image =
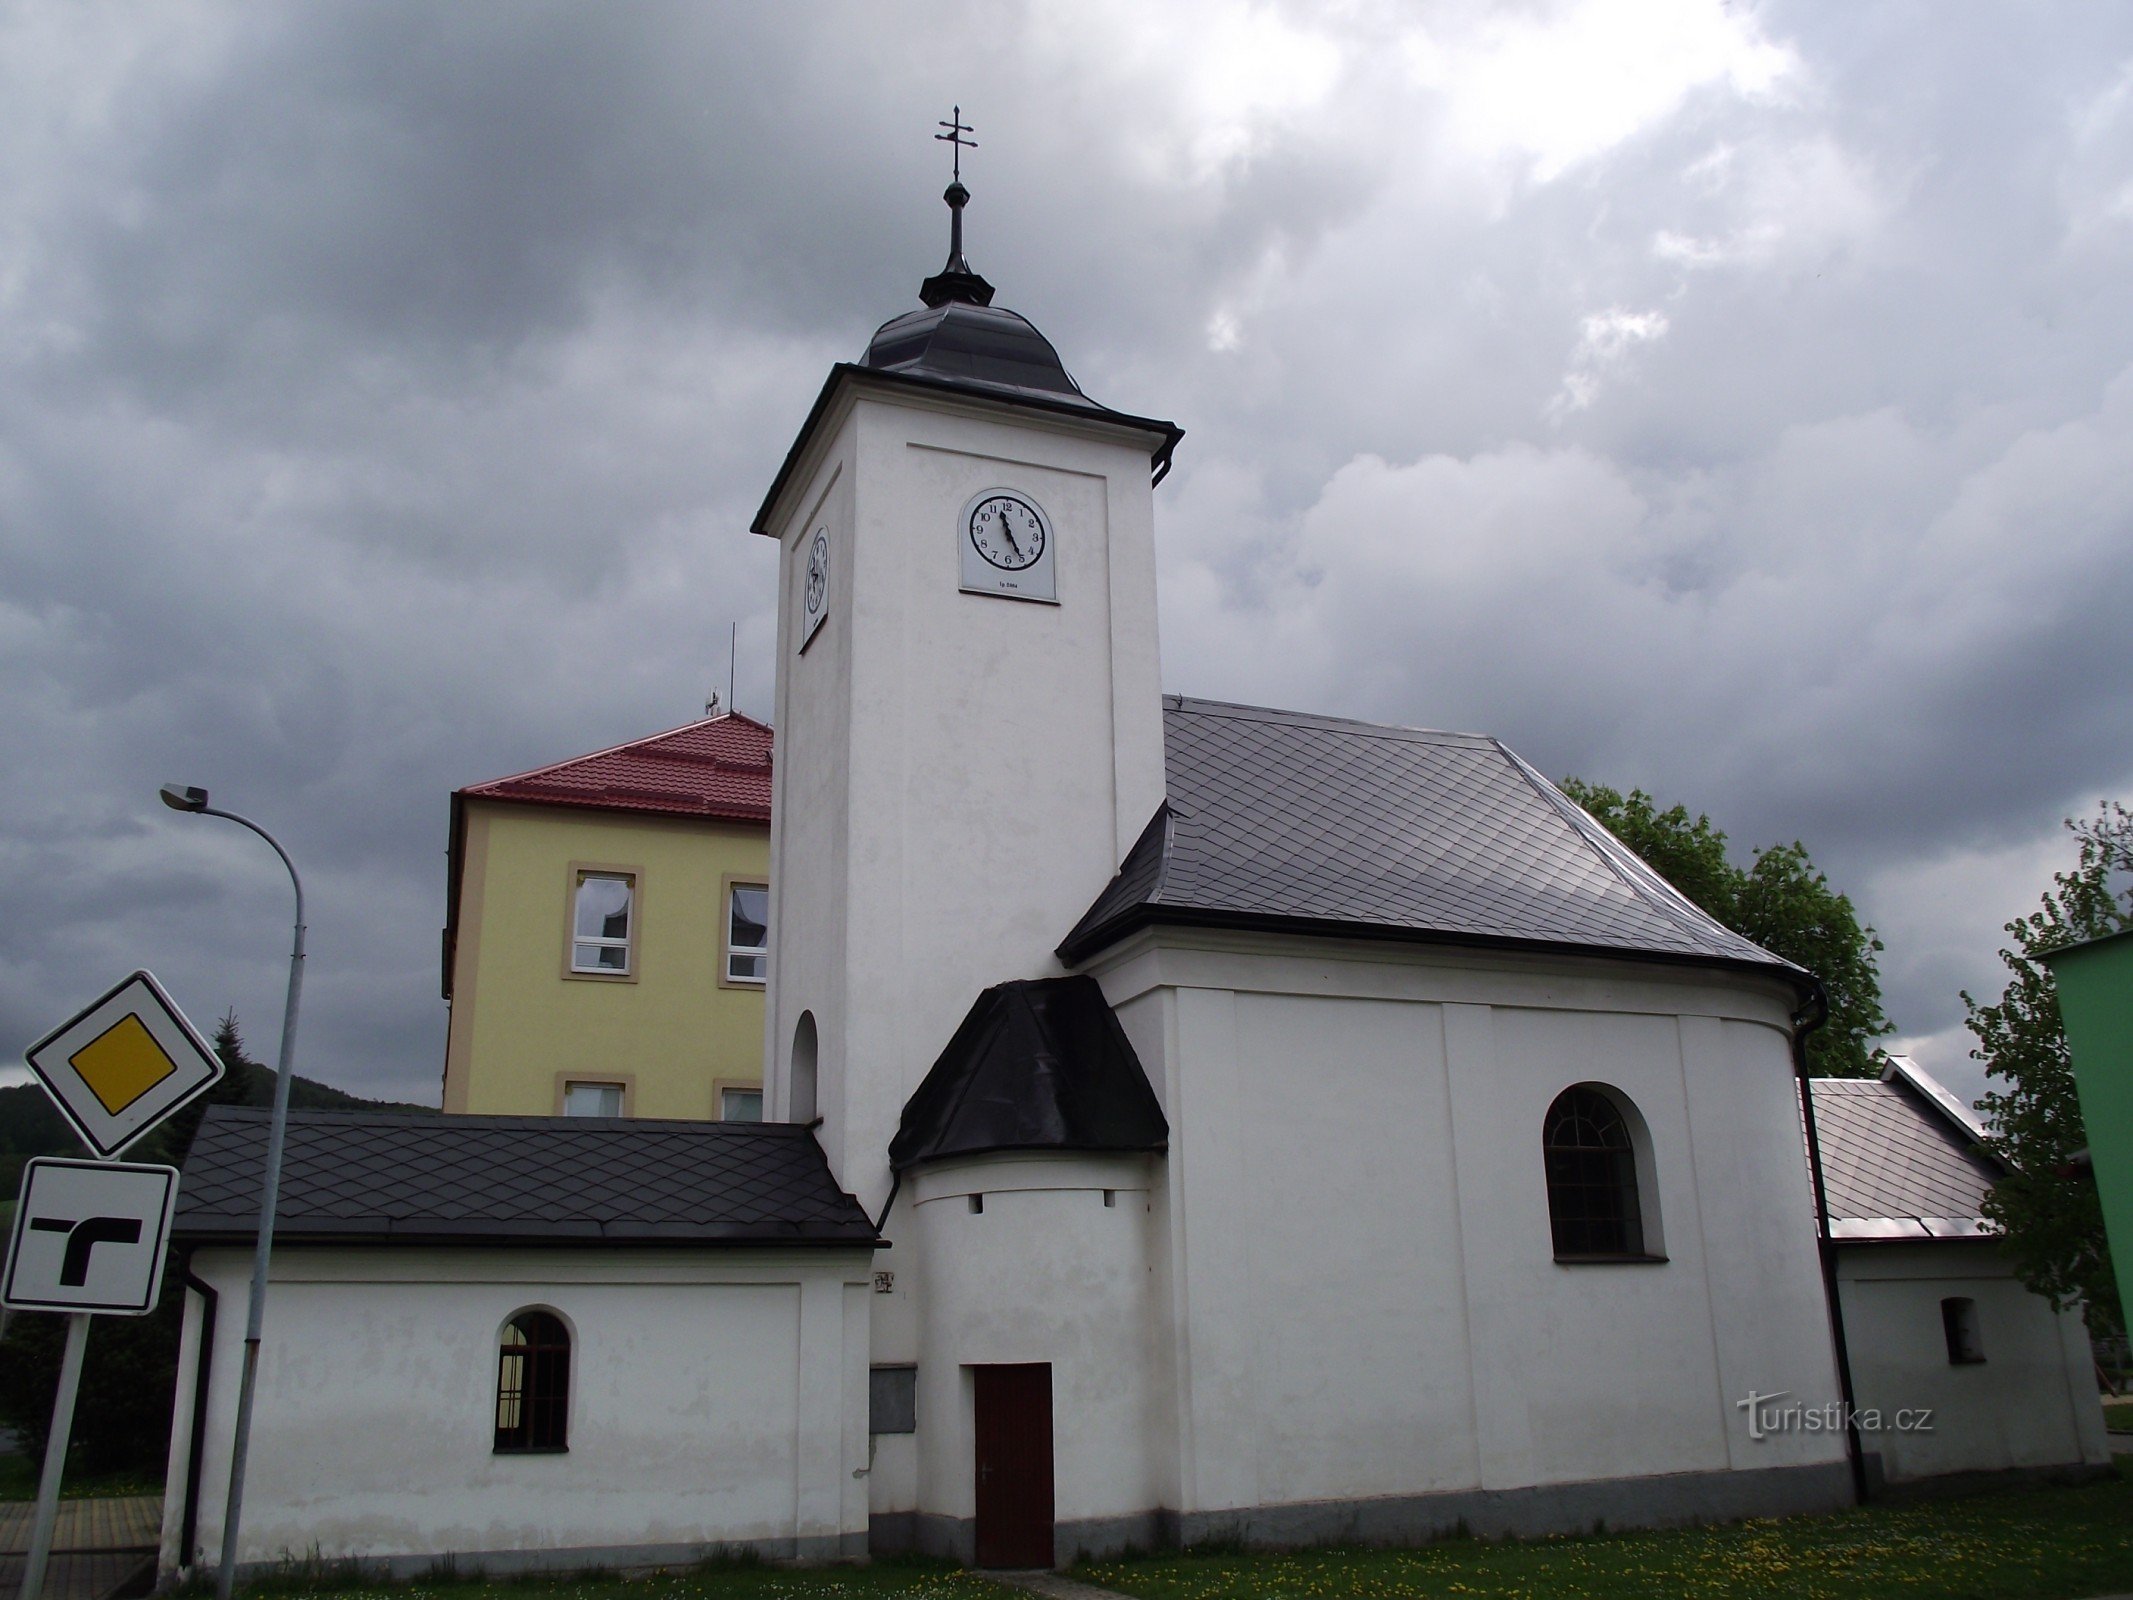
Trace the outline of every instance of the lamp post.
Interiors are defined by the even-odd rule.
[[[245,827],[266,841],[288,870],[295,896],[294,932],[250,1290],[244,1354],[217,1578],[217,1600],[231,1600],[259,1349],[293,1065],[304,956],[304,916],[302,884],[289,854],[264,828],[239,814],[210,807],[207,789],[165,783],[160,792],[163,802],[174,810],[224,818]]]

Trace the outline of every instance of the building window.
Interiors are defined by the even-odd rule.
[[[494,1448],[498,1452],[560,1452],[566,1450],[571,1339],[561,1319],[548,1311],[529,1310],[518,1313],[506,1323],[500,1340]]]
[[[585,1081],[572,1080],[565,1083],[562,1098],[562,1114],[574,1117],[620,1117],[625,1115],[625,1085],[619,1082]]]
[[[1557,1260],[1646,1259],[1635,1148],[1630,1125],[1613,1098],[1593,1085],[1578,1085],[1566,1091],[1549,1107],[1544,1124],[1544,1163],[1554,1251]]]
[[[910,1365],[883,1365],[870,1368],[870,1434],[915,1434],[915,1367]]]
[[[636,881],[631,875],[582,871],[576,874],[573,907],[570,971],[577,974],[627,976],[632,972],[632,936]]]
[[[764,884],[727,881],[727,924],[723,978],[727,983],[755,986],[764,984],[767,978],[768,890]]]
[[[1985,1362],[1975,1302],[1968,1297],[1950,1297],[1940,1302],[1948,1359],[1951,1364],[1977,1364]]]
[[[719,1119],[725,1121],[761,1122],[763,1115],[761,1086],[722,1087],[719,1092]]]

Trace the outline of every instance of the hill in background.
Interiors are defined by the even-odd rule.
[[[159,1481],[167,1450],[183,1292],[180,1273],[166,1269],[157,1310],[144,1317],[101,1317],[87,1351],[73,1431],[78,1466],[92,1473],[127,1473]],[[15,1429],[30,1460],[42,1458],[62,1352],[64,1317],[23,1312],[9,1319],[0,1342],[0,1425]],[[123,1152],[126,1160],[181,1165],[209,1104],[271,1105],[277,1074],[246,1056],[233,1013],[223,1016],[212,1044],[226,1072],[206,1096],[171,1117]],[[36,1155],[86,1155],[40,1084],[0,1089],[0,1223],[11,1223],[24,1163]],[[290,1104],[298,1109],[435,1110],[363,1098],[299,1076],[291,1083]]]
[[[234,1014],[223,1016],[212,1041],[215,1052],[225,1065],[225,1074],[201,1101],[193,1103],[124,1151],[126,1161],[181,1163],[209,1103],[266,1107],[272,1103],[277,1073],[246,1056]],[[22,1168],[30,1157],[42,1155],[86,1157],[87,1153],[41,1085],[34,1083],[0,1089],[0,1205],[10,1209],[19,1192]],[[290,1104],[295,1109],[383,1109],[420,1111],[436,1109],[363,1098],[298,1074],[291,1085]]]

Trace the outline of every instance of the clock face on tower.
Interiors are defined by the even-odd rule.
[[[816,530],[809,548],[802,598],[803,609],[799,647],[803,652],[827,615],[829,603],[829,542],[826,528]]]
[[[1032,496],[1015,489],[996,488],[983,491],[966,503],[957,524],[962,590],[1055,604],[1054,539],[1049,518]]]

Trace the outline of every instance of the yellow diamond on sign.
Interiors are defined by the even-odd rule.
[[[92,1154],[107,1162],[174,1111],[205,1094],[223,1076],[224,1066],[149,973],[139,970],[28,1048],[23,1059]]]
[[[109,1114],[117,1115],[179,1069],[177,1064],[152,1036],[137,1014],[132,1012],[67,1059]]]

